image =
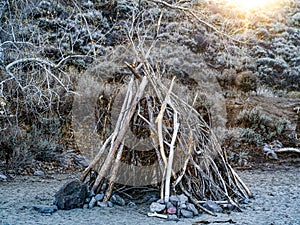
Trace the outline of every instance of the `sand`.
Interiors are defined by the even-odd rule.
[[[62,224],[66,225],[77,224],[87,225],[98,224],[132,224],[136,225],[141,224],[147,224],[151,225],[166,224],[164,225],[175,224],[179,225],[186,224],[201,224],[200,221],[206,221],[210,224],[231,224],[225,221],[231,220],[237,224],[250,225],[262,224],[270,225],[289,224],[291,225],[300,224],[300,168],[293,166],[267,165],[259,169],[242,171],[237,171],[254,194],[255,198],[251,199],[249,204],[243,205],[244,209],[241,213],[237,212],[233,212],[229,214],[219,214],[215,217],[206,214],[202,214],[192,219],[181,219],[177,222],[151,217],[147,217],[149,206],[144,204],[131,208],[129,206],[121,207],[116,206],[112,208],[75,209],[67,211],[61,210],[49,215],[39,213],[32,209],[33,205],[44,204],[51,204],[54,198],[56,191],[66,182],[71,179],[78,177],[79,173],[59,174],[45,177],[33,176],[18,176],[13,180],[5,182],[0,182],[0,225],[35,224]]]

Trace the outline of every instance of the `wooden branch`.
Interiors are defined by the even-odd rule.
[[[120,164],[121,159],[124,147],[124,141],[123,141],[120,146],[115,160],[113,169],[111,171],[110,175],[111,175],[109,179],[109,185],[105,195],[104,201],[108,201],[109,200],[112,193],[115,181]]]
[[[166,174],[165,194],[164,197],[165,202],[169,202],[170,190],[171,187],[170,182],[172,169],[174,156],[174,147],[178,132],[179,128],[178,117],[178,112],[173,107],[174,113],[174,129],[172,138],[170,146],[170,150],[169,154],[167,167]]]
[[[116,139],[114,143],[112,143],[111,148],[106,159],[99,172],[92,189],[95,191],[97,190],[98,186],[108,170],[109,169],[116,151],[117,150],[125,135],[128,129],[129,125],[131,119],[134,114],[137,104],[140,100],[143,94],[145,88],[148,82],[147,78],[145,77],[144,76],[134,98],[130,108],[127,112],[126,110],[126,115],[124,119],[124,121]]]
[[[190,132],[189,143],[189,150],[183,166],[181,174],[179,175],[174,183],[174,186],[176,186],[182,179],[186,171],[188,163],[190,159],[192,151],[193,145],[192,131]]]
[[[274,152],[277,153],[296,153],[300,154],[300,149],[296,148],[287,147],[285,148],[274,149]]]

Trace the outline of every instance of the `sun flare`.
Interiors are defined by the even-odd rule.
[[[280,1],[281,0],[228,0],[231,4],[236,6],[238,8],[242,10],[248,10],[265,9],[269,9],[274,7],[278,5]]]

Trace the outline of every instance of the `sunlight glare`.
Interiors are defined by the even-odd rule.
[[[267,8],[273,8],[271,7],[278,4],[278,0],[228,0],[230,1],[235,5],[242,10],[251,10]]]

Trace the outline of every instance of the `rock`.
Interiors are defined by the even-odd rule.
[[[107,201],[107,204],[109,208],[113,208],[114,206],[114,205],[111,201]]]
[[[89,166],[89,163],[88,163],[86,158],[84,156],[80,155],[76,155],[74,158],[74,162],[77,166],[81,168],[85,168]]]
[[[90,209],[94,207],[96,205],[97,201],[94,196],[93,198],[92,196],[92,198],[89,203],[90,204],[88,204]]]
[[[85,199],[85,203],[89,203],[91,200],[91,198],[89,197]]]
[[[159,199],[155,202],[162,204],[166,203],[165,202],[164,199]]]
[[[180,204],[184,204],[188,202],[188,197],[186,195],[182,194],[180,195],[178,195],[179,203]]]
[[[169,199],[170,202],[175,206],[177,206],[179,201],[178,197],[174,195],[171,195]]]
[[[180,211],[182,216],[186,218],[191,218],[195,215],[192,214],[194,213],[190,211],[185,209],[181,209]]]
[[[174,206],[171,202],[167,202],[166,205],[167,210],[169,208],[175,207]]]
[[[177,211],[176,207],[171,207],[167,208],[167,213],[170,214],[176,214],[177,212]]]
[[[178,215],[171,214],[173,215],[168,215],[168,220],[173,221],[179,221],[178,217],[176,216]]]
[[[127,205],[130,207],[135,207],[137,205],[133,202],[129,202]]]
[[[103,200],[105,195],[103,193],[99,193],[101,194],[97,194],[94,198],[97,200],[95,201],[102,201]]]
[[[3,175],[5,174],[0,173],[0,181],[7,181],[7,176]]]
[[[45,205],[36,205],[32,207],[34,208],[33,209],[39,212],[40,213],[49,213],[51,214],[57,211],[58,209],[59,208],[55,205],[51,206]]]
[[[211,200],[207,200],[203,205],[203,207],[204,207],[209,210],[215,213],[221,213],[223,210],[218,204]]]
[[[187,208],[186,209],[192,212],[193,212],[194,217],[195,216],[198,216],[199,214],[198,210],[197,209],[194,204],[190,203],[185,204],[187,205]]]
[[[97,201],[97,206],[98,206],[102,208],[107,208],[108,206],[107,202]]]
[[[152,202],[150,206],[150,210],[152,213],[155,212],[159,212],[163,211],[166,207],[165,204],[161,204],[157,202]]]
[[[62,209],[67,210],[75,208],[82,208],[85,202],[85,200],[88,196],[88,189],[87,185],[83,183],[80,180],[77,179],[70,181],[62,186],[59,191],[55,194],[55,198],[54,203],[58,208],[58,209]]]
[[[224,206],[225,210],[230,211],[232,211],[234,209],[234,205],[230,204],[225,204]]]
[[[45,173],[44,172],[40,170],[36,170],[33,175],[36,176],[45,176]]]
[[[115,194],[111,196],[110,201],[114,204],[121,206],[125,206],[126,202],[125,204],[125,200],[118,195],[116,194]]]
[[[179,207],[181,209],[186,209],[187,207],[188,206],[184,203],[182,204],[180,204]]]

